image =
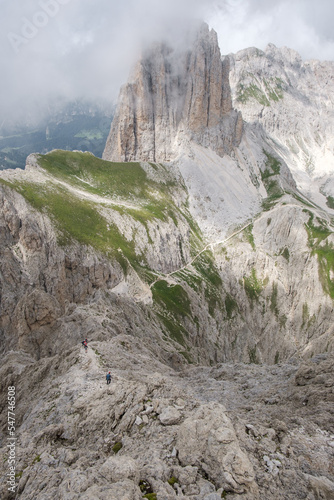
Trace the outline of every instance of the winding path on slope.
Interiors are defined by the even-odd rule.
[[[164,275],[159,276],[150,286],[151,289],[156,282],[163,280],[186,269],[192,265],[202,254],[210,248],[213,249],[213,247],[217,245],[224,244],[235,236],[243,231],[253,223],[253,220],[242,227],[226,238],[215,242],[211,242],[207,244],[204,248],[193,257],[190,261],[180,268]]]
[[[213,247],[224,244],[242,232],[248,227],[252,225],[255,221],[260,219],[266,215],[270,213],[270,211],[256,215],[246,224],[234,232],[229,236],[225,239],[207,243],[202,250],[201,250],[187,263],[181,267],[169,273],[160,275],[155,281],[150,284],[150,289],[159,281],[166,280],[173,275],[183,271],[190,267],[203,253],[209,249],[213,250]],[[321,215],[325,217],[328,227],[330,227],[331,222],[328,214],[309,200],[306,201],[313,206],[315,210],[319,211],[320,209]],[[296,203],[290,203],[285,205],[281,202],[274,206],[274,209],[277,209],[278,207],[282,208],[301,207]]]

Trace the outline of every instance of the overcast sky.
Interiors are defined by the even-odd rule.
[[[333,33],[334,5],[333,0],[166,0],[75,0],[0,0],[0,58],[1,66],[0,89],[0,125],[6,109],[12,111],[22,109],[26,105],[43,106],[49,95],[63,95],[69,98],[81,97],[94,98],[98,96],[110,99],[116,99],[121,84],[126,80],[130,69],[139,52],[143,42],[175,35],[180,27],[186,27],[189,18],[203,19],[217,31],[221,50],[224,55],[251,46],[264,49],[270,41],[279,47],[285,45],[298,51],[304,59],[314,58],[334,60],[334,42]]]

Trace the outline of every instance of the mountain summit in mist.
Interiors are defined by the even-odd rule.
[[[221,155],[231,152],[233,147],[240,143],[242,132],[242,118],[232,107],[231,92],[229,81],[229,59],[222,60],[216,33],[204,23],[184,49],[180,46],[173,48],[164,44],[157,44],[145,52],[135,68],[129,82],[121,90],[118,108],[106,146],[103,158],[114,161],[169,161],[175,158],[177,151],[177,142],[184,136],[210,148]]]
[[[30,154],[24,171],[8,169],[0,173],[0,274],[1,404],[8,405],[8,387],[15,391],[15,470],[10,470],[16,497],[25,500],[142,500],[171,500],[182,498],[191,500],[332,499],[334,492],[333,460],[334,236],[330,129],[333,124],[332,63],[303,63],[295,52],[269,46],[265,53],[252,48],[222,59],[215,34],[203,24],[185,48],[158,44],[146,51],[122,90],[102,160],[89,152],[56,150],[44,155]],[[14,498],[8,487],[7,413],[0,416],[2,453],[0,489],[3,500]],[[80,343],[88,338],[87,353]],[[105,377],[110,370],[112,378],[108,386]]]

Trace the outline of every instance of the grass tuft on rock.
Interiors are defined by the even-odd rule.
[[[122,442],[116,442],[114,446],[112,448],[112,452],[113,450],[114,454],[116,454],[121,450],[123,446]]]
[[[319,278],[325,292],[334,300],[334,283],[333,279],[334,271],[334,250],[332,242],[328,242],[328,237],[333,234],[328,226],[326,221],[322,220],[316,217],[314,221],[314,214],[308,211],[309,217],[308,223],[305,225],[308,236],[309,245],[312,251],[312,255],[317,255],[319,264]]]
[[[255,268],[252,268],[250,276],[246,277],[245,275],[243,282],[244,280],[244,288],[247,295],[251,302],[260,300],[259,299],[259,297],[264,287],[264,283],[263,281],[258,279],[256,275],[256,271]]]

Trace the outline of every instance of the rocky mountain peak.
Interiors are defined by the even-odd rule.
[[[334,191],[332,178],[333,166],[333,136],[334,66],[333,62],[312,60],[304,61],[296,51],[286,47],[278,48],[270,43],[264,51],[253,48],[242,50],[235,55],[229,54],[231,69],[230,76],[233,104],[242,114],[245,121],[263,130],[275,152],[285,160],[300,190],[320,206],[328,210],[328,197],[333,197]]]
[[[222,61],[216,33],[203,23],[187,43],[176,48],[166,44],[156,44],[144,52],[136,66],[127,84],[121,89],[118,106],[104,152],[104,159],[116,161],[130,161],[137,160],[160,161],[171,160],[177,156],[177,145],[182,135],[202,145],[209,147],[222,156],[240,142],[242,131],[242,119],[240,114],[233,110],[229,80],[229,62],[227,58]]]
[[[300,67],[303,61],[299,53],[292,49],[285,46],[279,48],[270,42],[265,49],[265,53],[266,57],[271,58],[278,62],[287,66],[293,66]]]

